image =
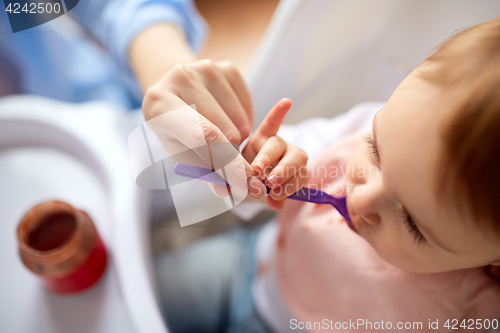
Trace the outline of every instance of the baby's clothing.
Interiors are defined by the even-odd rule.
[[[457,329],[464,318],[470,325],[469,319],[497,319],[500,315],[500,286],[487,276],[482,267],[435,274],[420,274],[407,272],[391,265],[379,257],[370,244],[351,230],[335,209],[330,206],[289,200],[278,219],[279,228],[270,226],[260,233],[257,243],[257,272],[253,284],[253,293],[258,312],[276,332],[298,331],[299,323],[312,323],[308,330],[322,332],[339,330],[346,331],[379,331],[383,328],[395,330],[444,332],[446,322],[453,326],[453,319],[458,320]],[[329,146],[310,164],[312,173],[309,187],[315,184],[322,190],[337,196],[342,194],[347,163],[353,152],[362,142],[362,134],[357,131],[365,128],[381,105],[364,105],[344,115],[343,122],[349,130],[344,132],[344,138]],[[437,321],[439,330],[429,328],[429,324]],[[397,326],[412,324],[412,328]]]

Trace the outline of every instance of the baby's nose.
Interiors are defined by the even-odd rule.
[[[366,215],[361,218],[368,223],[373,225],[378,224],[381,222],[381,219],[379,215],[374,213],[370,213]]]
[[[352,182],[356,185],[361,185],[366,184],[367,180],[365,171],[365,167],[362,165],[352,165],[349,171],[351,174],[349,175],[351,179]]]
[[[365,183],[366,184],[358,184],[354,185],[349,194],[349,200],[352,210],[356,213],[357,217],[361,220],[360,223],[364,222],[368,224],[377,224],[381,222],[380,214],[378,214],[379,200],[380,198],[379,193]]]

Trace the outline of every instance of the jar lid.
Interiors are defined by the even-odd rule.
[[[31,208],[24,216],[18,226],[17,233],[19,245],[19,252],[22,260],[26,267],[35,273],[47,277],[60,277],[69,274],[77,269],[88,257],[95,245],[97,237],[97,231],[89,216],[84,212],[75,208],[67,203],[60,201],[48,201]]]

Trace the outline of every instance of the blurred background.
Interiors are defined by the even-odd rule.
[[[226,0],[194,0],[199,11],[208,23],[211,31],[207,43],[200,56],[202,58],[208,58],[215,61],[230,60],[245,74],[249,68],[250,63],[255,54],[264,34],[274,12],[279,2],[278,0],[256,0],[252,1],[244,0],[238,0],[234,1]]]

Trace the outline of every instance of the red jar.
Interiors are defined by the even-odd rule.
[[[50,201],[38,205],[29,210],[22,219],[17,230],[20,255],[25,266],[41,278],[44,284],[48,289],[57,293],[74,293],[82,291],[94,285],[104,273],[107,261],[107,254],[106,249],[91,219],[84,211],[76,209],[67,203],[60,201]]]

